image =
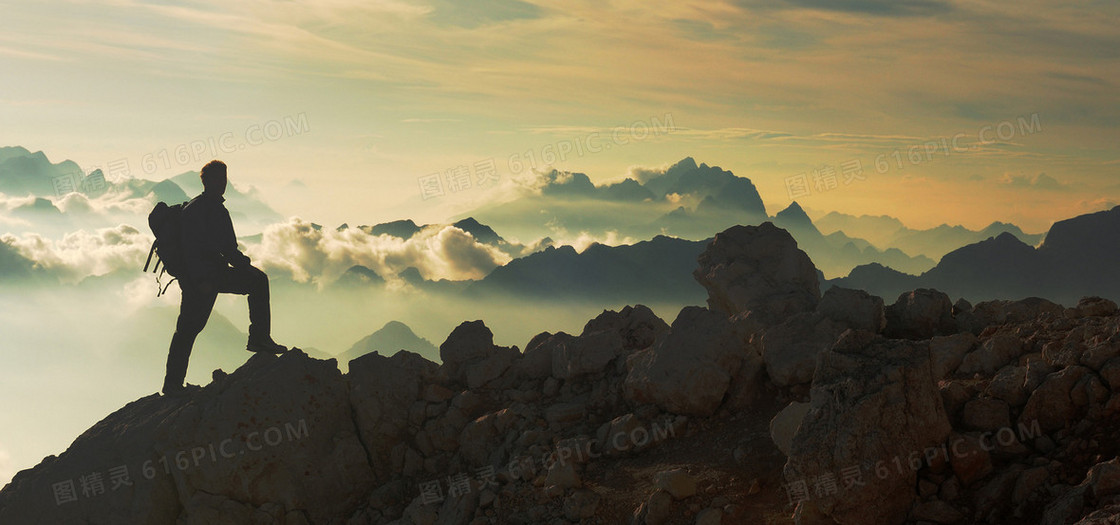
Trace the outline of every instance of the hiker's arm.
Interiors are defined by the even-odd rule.
[[[239,250],[236,237],[228,210],[222,207],[217,215],[219,215],[218,220],[219,237],[218,250],[228,263],[235,268],[249,267],[251,264],[250,258],[244,254]]]

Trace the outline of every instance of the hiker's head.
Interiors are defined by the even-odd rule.
[[[212,160],[203,167],[200,173],[200,176],[205,192],[214,193],[220,195],[225,192],[227,181],[227,168],[226,164],[218,160]]]

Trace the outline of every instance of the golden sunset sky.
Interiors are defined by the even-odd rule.
[[[272,0],[48,1],[3,2],[0,33],[0,145],[21,145],[83,166],[155,180],[197,168],[214,156],[229,162],[232,182],[253,185],[281,211],[325,223],[366,223],[403,218],[434,222],[501,198],[501,185],[446,191],[443,197],[423,199],[417,182],[424,176],[494,158],[498,178],[510,180],[530,157],[551,159],[552,167],[586,173],[596,182],[620,181],[633,166],[663,166],[689,156],[754,180],[772,214],[795,198],[812,213],[890,214],[917,228],[947,223],[980,228],[995,220],[1012,221],[1029,231],[1043,231],[1055,220],[1104,208],[1120,200],[1120,2],[1005,2],[941,0],[536,1]],[[648,124],[667,124],[666,133],[642,133]],[[596,150],[551,154],[578,143]],[[858,163],[860,176],[843,173]]]

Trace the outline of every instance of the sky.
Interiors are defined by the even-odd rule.
[[[811,213],[890,214],[917,228],[946,222],[980,228],[995,220],[1013,221],[1030,231],[1044,231],[1052,221],[1103,208],[1119,200],[1120,38],[1117,2],[1005,2],[938,0],[756,0],[544,2],[505,0],[471,2],[386,0],[242,1],[47,1],[0,2],[0,143],[44,151],[56,162],[67,158],[120,175],[158,179],[195,169],[214,157],[230,163],[232,182],[258,187],[284,213],[327,224],[376,222],[407,217],[434,223],[502,197],[499,181],[544,166],[587,173],[595,183],[622,180],[634,166],[663,167],[688,155],[752,179],[774,212],[796,199]],[[453,173],[473,175],[471,182],[448,183]]]
[[[101,168],[109,177],[159,180],[198,168],[214,157],[228,162],[232,183],[248,188],[287,218],[277,234],[315,231],[308,223],[357,225],[409,218],[420,224],[446,222],[515,196],[516,180],[548,168],[582,172],[601,185],[690,157],[752,179],[772,215],[796,199],[813,217],[830,212],[896,216],[913,229],[958,223],[977,230],[998,219],[1040,234],[1053,222],[1120,204],[1120,4],[1114,1],[800,0],[602,1],[452,0],[162,0],[0,0],[0,144],[44,151],[54,163],[71,158],[87,172]],[[116,370],[107,361],[91,375],[84,362],[56,358],[65,351],[82,352],[93,334],[49,329],[39,315],[66,302],[46,291],[34,299],[0,294],[6,344],[0,398],[25,395],[38,401],[0,410],[8,433],[0,437],[0,482],[63,447],[81,431],[155,382],[171,312],[142,345],[161,347],[133,383],[96,380]],[[78,266],[140,231],[120,226],[49,242]],[[413,310],[403,302],[363,331],[356,320],[351,340]],[[449,327],[408,319],[420,334],[437,342]],[[587,316],[579,313],[565,326],[525,327],[575,330]],[[81,291],[84,301],[106,301],[98,291]],[[49,351],[22,352],[27,340]],[[144,255],[129,244],[126,263]],[[457,277],[451,270],[434,268],[435,277]],[[58,318],[85,319],[85,310],[75,312]]]

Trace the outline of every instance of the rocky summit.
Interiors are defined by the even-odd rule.
[[[440,347],[441,365],[404,350],[388,357],[374,352],[352,360],[345,375],[334,360],[317,360],[297,351],[278,356],[256,355],[230,374],[215,370],[212,383],[172,397],[152,395],[128,404],[80,435],[66,451],[18,474],[0,493],[0,524],[426,524],[827,524],[1116,523],[1120,516],[1120,319],[1115,302],[1089,297],[1068,308],[1042,299],[970,303],[932,289],[911,290],[890,302],[858,290],[832,288],[821,294],[813,264],[787,232],[768,224],[730,229],[713,238],[693,274],[709,293],[708,306],[686,307],[669,323],[641,304],[603,313],[588,322],[580,334],[541,333],[521,348],[497,346],[483,321],[463,322]]]

